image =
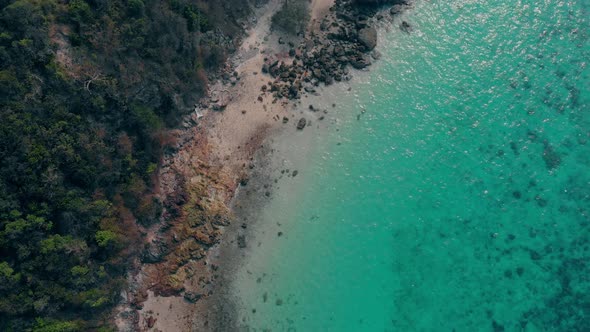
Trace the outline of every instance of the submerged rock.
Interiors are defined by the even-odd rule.
[[[410,33],[412,30],[412,28],[408,22],[404,21],[400,24],[400,27],[401,31],[408,33]]]
[[[237,240],[238,247],[244,249],[242,248],[246,248],[246,240],[245,235],[238,235]]]
[[[559,154],[558,154],[550,144],[546,143],[545,144],[545,145],[543,153],[543,159],[548,170],[552,170],[560,166],[561,162],[561,158]]]

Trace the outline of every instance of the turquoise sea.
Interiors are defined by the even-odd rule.
[[[381,59],[343,94],[328,115],[335,118],[309,148],[306,164],[295,178],[287,179],[297,187],[282,186],[264,212],[259,226],[270,240],[254,245],[234,285],[240,305],[240,322],[246,331],[590,331],[590,0],[538,1],[431,0],[419,2],[379,35]],[[412,25],[413,31],[405,34],[396,27],[402,18]]]

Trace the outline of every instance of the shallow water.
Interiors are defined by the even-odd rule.
[[[381,61],[353,85],[353,92],[338,96],[337,119],[318,137],[297,177],[284,180],[258,222],[259,234],[233,285],[241,307],[239,317],[243,327],[255,331],[562,331],[590,331],[590,171],[590,69],[590,0],[556,1],[458,1],[420,1],[402,17],[414,27],[409,35],[394,28],[380,32]]]

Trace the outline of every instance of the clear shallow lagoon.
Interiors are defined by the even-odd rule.
[[[417,1],[414,9],[403,16],[415,29],[408,35],[395,28],[380,33],[380,50],[383,56],[366,77],[353,85],[354,93],[340,97],[336,111],[338,119],[317,140],[298,176],[279,189],[257,226],[266,233],[254,242],[251,252],[234,284],[241,305],[240,320],[251,331],[514,331],[590,331],[590,68],[590,0],[554,1],[458,1]]]

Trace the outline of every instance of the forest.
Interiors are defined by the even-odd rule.
[[[174,127],[206,91],[208,77],[224,62],[231,49],[218,41],[235,39],[243,32],[239,20],[248,14],[248,5],[243,1],[145,0],[0,0],[0,331],[112,331],[109,314],[126,282],[126,272],[142,245],[142,228],[159,220],[163,208],[154,188],[162,155],[173,143],[167,138],[167,130]]]

